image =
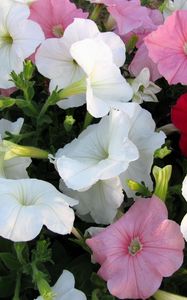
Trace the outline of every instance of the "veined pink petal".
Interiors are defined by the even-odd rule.
[[[157,30],[149,34],[144,40],[149,53],[150,58],[158,65],[158,69],[161,74],[165,77],[169,84],[174,84],[178,83],[187,84],[187,54],[185,49],[187,40],[187,10],[178,10],[168,17],[163,25],[159,26]]]
[[[36,0],[38,1],[32,3],[30,7],[31,13],[29,18],[33,20],[40,24],[45,34],[46,39],[47,38],[56,37],[62,36],[65,29],[68,25],[72,23],[75,17],[80,18],[86,18],[88,17],[88,13],[84,13],[81,9],[76,8],[75,4],[72,3],[68,0]],[[57,28],[57,32],[55,34],[55,27]],[[59,31],[59,36],[58,35],[58,29]]]

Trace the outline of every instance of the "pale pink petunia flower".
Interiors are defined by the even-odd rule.
[[[141,198],[136,200],[134,205],[129,209],[127,213],[116,222],[91,238],[86,240],[86,242],[93,252],[93,257],[101,266],[97,274],[108,282],[106,283],[111,294],[121,299],[146,299],[155,293],[161,284],[162,278],[171,276],[181,265],[183,261],[183,254],[184,242],[179,225],[172,221],[167,219],[168,216],[165,204],[158,197],[154,196],[151,198]]]
[[[63,33],[67,26],[73,22],[74,18],[86,18],[88,17],[88,13],[82,11],[82,9],[78,9],[75,5],[68,0],[36,0],[38,1],[32,3],[30,7],[31,12],[30,17],[32,20],[37,22],[42,28],[44,32],[46,38],[61,37],[63,36]]]
[[[149,53],[149,57],[157,64],[160,74],[163,75],[169,84],[175,84],[179,83],[183,84],[187,84],[187,10],[178,10],[168,17],[163,25],[159,26],[157,30],[152,32],[146,37],[145,37],[144,41]]]
[[[163,16],[160,12],[159,10],[154,9],[148,9],[147,7],[147,11],[151,21],[150,23],[146,23],[129,34],[125,36],[124,36],[123,40],[128,41],[130,37],[134,34],[138,37],[138,42],[137,40],[136,46],[138,49],[130,65],[129,66],[129,70],[132,75],[137,76],[141,71],[145,67],[149,69],[150,73],[150,77],[153,82],[162,77],[159,72],[157,66],[151,59],[148,55],[148,51],[144,43],[144,39],[148,34],[157,29],[157,27],[163,23]]]
[[[162,13],[157,9],[154,9],[146,8],[147,12],[147,14],[149,17],[149,19],[142,22],[141,26],[132,31],[125,35],[121,37],[124,41],[126,44],[132,36],[135,35],[138,37],[138,42],[137,40],[136,47],[138,48],[142,45],[144,37],[145,37],[154,30],[156,30],[159,25],[163,24],[164,20]]]
[[[141,4],[139,0],[130,0],[132,1],[124,0],[113,0],[111,1],[107,0],[109,1],[104,1],[108,7],[107,8],[107,9],[111,15],[115,20],[117,24],[117,28],[120,35],[124,35],[138,28],[143,24],[147,24],[151,23],[151,20],[148,14],[148,11],[146,7],[141,6]]]
[[[153,82],[162,77],[163,76],[159,73],[157,65],[154,63],[148,55],[148,51],[144,43],[143,42],[137,51],[130,65],[129,64],[129,69],[130,73],[136,77],[141,71],[145,67],[149,69],[150,73],[150,80],[153,81]]]

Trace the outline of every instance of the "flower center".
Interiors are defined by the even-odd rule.
[[[64,30],[61,24],[57,25],[55,25],[52,29],[53,34],[58,38],[62,37],[64,32]]]
[[[128,247],[129,253],[130,254],[133,256],[134,256],[139,252],[141,251],[143,247],[141,243],[140,242],[138,237],[137,237],[133,239]]]
[[[5,45],[11,45],[13,43],[13,39],[8,32],[7,34],[5,34],[1,36],[0,37],[0,48]]]
[[[184,51],[184,52],[187,56],[187,43],[186,41],[183,47]]]

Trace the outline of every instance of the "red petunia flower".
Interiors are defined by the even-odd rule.
[[[176,105],[172,107],[171,114],[172,123],[180,130],[181,134],[179,145],[183,155],[187,156],[187,93],[186,93],[182,95],[181,95],[177,101]]]

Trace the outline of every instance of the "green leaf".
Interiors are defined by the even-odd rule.
[[[0,253],[0,258],[1,260],[8,269],[13,270],[18,270],[20,268],[20,264],[16,257],[13,254],[6,252],[2,253]]]
[[[91,276],[91,282],[96,286],[102,288],[106,288],[106,282],[102,279],[95,273],[93,272]]]
[[[11,273],[13,274],[5,276],[0,276],[0,298],[2,298],[11,297],[13,294],[15,286],[16,278],[16,274],[14,273],[15,274]],[[13,298],[8,298],[11,299]]]
[[[87,294],[91,294],[92,289],[92,285],[90,281],[90,278],[93,271],[93,269],[92,271],[93,265],[90,260],[90,255],[85,254],[80,256],[75,259],[67,266],[67,270],[68,270],[74,274],[76,282],[76,287],[81,290]]]
[[[92,293],[91,298],[91,300],[99,300],[100,298],[99,299],[100,290],[99,289],[95,289]]]

